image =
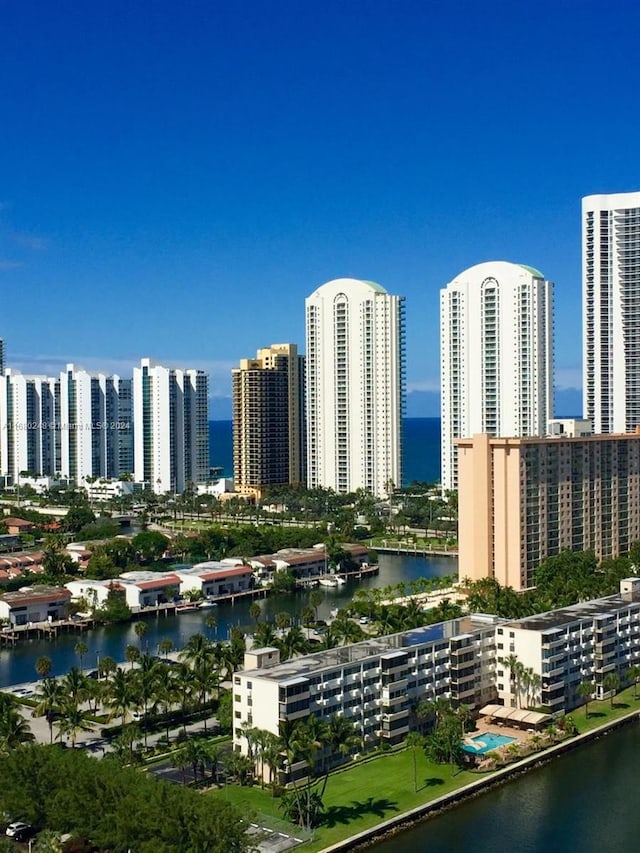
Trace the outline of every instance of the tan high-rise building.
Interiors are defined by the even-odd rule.
[[[598,560],[627,553],[631,545],[640,539],[640,434],[601,435],[586,437],[494,438],[481,433],[469,439],[457,439],[459,486],[459,574],[474,580],[492,576],[502,584],[520,590],[535,586],[535,571],[540,562],[563,551],[594,551]]]
[[[232,370],[233,396],[233,440],[234,482],[236,491],[261,497],[271,487],[278,485],[302,485],[305,480],[304,377],[304,357],[298,355],[296,344],[275,344],[257,351],[256,359],[241,359],[239,368]]]

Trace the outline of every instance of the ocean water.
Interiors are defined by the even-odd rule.
[[[403,443],[403,457],[404,463],[403,484],[406,485],[413,481],[436,482],[440,480],[440,418],[408,418],[404,420]],[[225,476],[231,477],[233,473],[232,421],[211,421],[209,425],[210,441],[210,465],[223,468]]]

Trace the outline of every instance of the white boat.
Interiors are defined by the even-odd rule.
[[[201,610],[202,609],[217,607],[217,602],[209,601],[210,600],[206,600],[202,602],[201,602],[199,606]]]
[[[334,588],[338,586],[338,580],[334,577],[323,577],[318,580],[319,585],[325,587]]]
[[[343,577],[339,576],[337,576],[335,577],[337,585],[341,586],[342,584],[343,586],[346,582],[346,581]]]

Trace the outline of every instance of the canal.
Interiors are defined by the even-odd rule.
[[[51,675],[61,675],[80,662],[74,648],[79,639],[85,642],[89,650],[83,661],[83,667],[96,667],[99,659],[109,656],[118,661],[124,660],[127,644],[140,644],[132,622],[118,625],[104,626],[82,633],[61,633],[55,640],[27,640],[0,651],[0,688],[36,679],[35,662],[39,656],[47,655],[52,661]],[[142,649],[156,655],[160,640],[170,639],[176,648],[184,646],[191,635],[200,632],[213,639],[227,639],[232,626],[247,627],[254,623],[249,615],[250,599],[245,599],[235,605],[224,604],[214,608],[192,611],[179,615],[146,619],[147,631],[142,641]],[[450,557],[436,557],[426,558],[413,556],[379,555],[380,574],[334,588],[316,587],[323,595],[323,600],[318,609],[319,618],[327,618],[332,610],[348,603],[358,589],[381,588],[421,577],[440,577],[457,573],[457,559]],[[273,595],[259,600],[264,618],[273,618],[277,613],[286,612],[297,620],[308,601],[309,592],[300,591],[287,595]],[[215,617],[216,627],[207,626],[209,616]]]

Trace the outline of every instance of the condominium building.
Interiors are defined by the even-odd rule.
[[[583,414],[592,420],[595,433],[616,433],[632,431],[640,425],[640,268],[640,192],[587,196],[582,201],[583,267]]]
[[[61,473],[79,484],[88,478],[116,478],[125,473],[132,473],[133,465],[132,383],[130,379],[123,379],[116,375],[92,374],[69,363],[60,375]]]
[[[462,272],[441,291],[441,473],[443,490],[457,489],[458,475],[455,439],[469,437],[477,433],[514,437],[544,435],[552,412],[553,390],[553,362],[552,283],[546,280],[543,274],[532,267],[500,261],[477,264]]]
[[[431,701],[439,697],[449,699],[455,707],[462,703],[474,710],[495,699],[495,626],[503,621],[494,616],[474,615],[334,649],[317,652],[280,663],[278,649],[252,649],[245,657],[245,670],[234,674],[234,742],[246,754],[247,743],[242,730],[243,723],[278,734],[280,724],[316,716],[325,719],[337,713],[352,721],[359,731],[365,749],[381,742],[399,743],[410,730],[413,708],[419,700]],[[330,759],[329,755],[321,755],[320,760]]]
[[[496,628],[497,660],[497,688],[501,702],[506,706],[542,705],[552,712],[572,709],[584,703],[585,697],[578,694],[578,686],[584,682],[594,683],[594,699],[605,699],[610,689],[605,680],[608,673],[616,674],[622,683],[629,680],[627,672],[630,667],[640,664],[640,578],[631,578],[621,581],[619,594],[613,595],[503,624]],[[524,667],[537,675],[537,686],[532,691],[530,683],[523,685],[505,663],[512,654]]]
[[[459,482],[459,575],[474,580],[492,576],[502,584],[521,590],[535,585],[535,570],[541,561],[564,550],[579,551],[593,550],[598,559],[626,554],[634,542],[640,540],[640,434],[604,435],[587,437],[495,438],[483,433],[470,439],[457,439]]]
[[[298,355],[296,344],[275,344],[257,351],[256,359],[241,359],[239,368],[232,370],[233,408],[233,441],[234,483],[236,491],[261,497],[270,487],[278,485],[302,485],[305,481],[304,374],[304,358]]]
[[[347,278],[326,282],[306,299],[306,341],[307,481],[310,488],[328,487],[345,494],[361,487],[381,496],[402,482],[401,438],[404,391],[404,298],[390,294],[377,283]]]
[[[59,428],[60,396],[60,381],[54,377],[24,375],[12,369],[6,369],[0,377],[0,476],[9,484],[16,485],[22,472],[27,472],[33,476],[52,475],[61,471],[61,434]]]
[[[134,461],[135,480],[147,482],[150,488],[157,493],[182,492],[188,483],[196,484],[206,482],[209,475],[208,384],[208,375],[203,370],[166,368],[145,357],[133,371]]]
[[[5,372],[5,362],[4,341],[0,337],[0,376],[3,376]]]

